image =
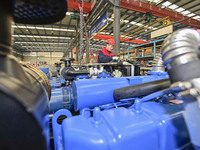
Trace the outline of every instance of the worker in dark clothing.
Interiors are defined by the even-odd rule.
[[[99,51],[98,59],[98,63],[107,63],[112,61],[112,58],[114,55],[112,51],[115,44],[115,43],[114,39],[109,39],[108,38],[106,47]],[[104,66],[104,69],[108,72],[112,72],[113,70],[112,71],[112,66]]]
[[[112,51],[115,44],[115,43],[114,39],[109,39],[108,38],[106,47],[99,51],[98,59],[98,63],[107,63],[113,60],[112,59],[112,58],[114,55]]]

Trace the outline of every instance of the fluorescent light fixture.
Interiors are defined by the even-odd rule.
[[[67,43],[50,43],[36,42],[14,42],[17,44],[41,44],[54,45],[61,44],[59,45],[69,44]]]
[[[100,32],[100,34],[106,34],[107,35],[111,33],[107,32]]]
[[[157,30],[159,28],[153,28],[153,30]]]
[[[128,23],[130,21],[121,19],[120,22],[124,23]]]
[[[123,22],[128,23],[130,21],[128,20],[123,20]]]
[[[172,4],[171,2],[167,1],[161,4],[166,7]]]
[[[136,24],[136,22],[132,21],[131,20],[130,24]]]
[[[192,18],[199,20],[200,18],[200,16],[196,16]]]
[[[53,46],[55,47],[50,46],[21,46],[23,47],[30,48],[28,47],[35,48],[39,48],[37,47],[44,48],[56,48],[54,47],[61,49],[65,48],[67,47],[61,47]]]
[[[107,18],[108,21],[114,21],[114,19],[112,18]]]
[[[140,23],[135,24],[138,26],[142,26],[142,24]]]
[[[196,14],[192,13],[187,15],[189,17],[195,16],[194,15]]]
[[[31,26],[20,26],[12,25],[13,28],[17,28],[26,29],[32,29],[45,30],[56,31],[60,31],[71,32],[75,32],[77,31],[71,29],[67,29],[53,28],[43,27],[39,27],[35,26],[37,27]]]
[[[174,11],[181,12],[185,10],[185,9],[181,7],[177,9]]]
[[[187,14],[191,13],[191,12],[187,10],[181,13],[184,15],[188,15]]]
[[[13,35],[13,37],[16,37],[27,38],[25,37],[30,38],[42,38],[55,39],[71,39],[70,37],[62,37],[48,36],[39,36],[25,35]],[[72,38],[72,40],[73,39],[75,38]]]
[[[71,15],[71,12],[66,12],[66,15]]]
[[[154,3],[157,3],[162,0],[153,0]]]
[[[168,7],[171,9],[175,9],[179,7],[180,6],[178,6],[174,4]]]
[[[66,12],[66,16],[67,14],[68,16],[75,13],[71,12]],[[83,16],[86,16],[86,14],[83,14]]]

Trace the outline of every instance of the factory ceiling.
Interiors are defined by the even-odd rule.
[[[121,18],[120,23],[120,31],[121,37],[124,37],[132,39],[140,39],[144,41],[155,40],[167,37],[166,35],[157,38],[151,39],[150,34],[151,32],[163,27],[163,20],[159,21],[163,18],[170,19],[171,24],[173,25],[173,29],[175,30],[186,27],[193,28],[200,28],[200,0],[146,0],[138,1],[145,4],[149,4],[150,7],[148,8],[139,9],[139,7],[131,7],[130,0],[121,0],[120,15]],[[13,36],[13,49],[19,53],[24,52],[62,52],[71,51],[72,49],[79,41],[80,22],[78,10],[74,10],[78,12],[67,12],[65,17],[59,22],[53,24],[47,25],[39,25],[17,24],[13,23],[12,27],[14,31]],[[106,10],[108,14],[108,26],[98,34],[105,35],[113,35],[114,18],[113,13],[113,6],[111,2],[107,0],[102,1],[90,0],[84,0],[88,4],[84,7],[90,8],[96,3],[94,7],[91,11],[87,9],[86,11],[90,11],[89,13],[85,13],[84,15],[87,26],[87,30],[89,31],[93,25],[98,19]],[[90,49],[93,51],[97,51],[105,46],[105,39],[97,39],[90,40]],[[126,50],[128,46],[137,43],[130,43],[126,40],[122,40],[120,44],[120,50],[122,51]],[[162,17],[162,9],[172,12]],[[152,11],[148,11],[148,9],[152,8],[150,5],[156,6]],[[183,17],[181,19],[176,15],[182,15]],[[152,26],[148,26],[154,22]],[[173,17],[169,15],[174,15],[174,19]],[[160,8],[156,10],[155,8]]]

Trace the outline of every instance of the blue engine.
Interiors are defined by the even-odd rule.
[[[158,79],[163,79],[162,82],[169,76],[164,72],[148,72],[149,76],[128,77],[105,79],[74,81],[69,89],[72,95],[70,102],[73,103],[75,111],[80,111],[80,115],[72,117],[71,112],[65,108],[57,111],[52,118],[54,139],[54,146],[55,150],[61,149],[66,150],[92,149],[99,150],[119,150],[123,149],[130,150],[134,149],[139,150],[180,150],[191,149],[200,150],[200,130],[199,126],[200,122],[199,116],[200,112],[199,88],[200,82],[200,71],[194,68],[200,65],[199,59],[190,59],[190,57],[198,58],[197,54],[198,47],[194,44],[200,42],[199,34],[195,31],[190,29],[186,29],[172,34],[172,37],[168,37],[162,48],[162,56],[169,73],[171,82],[169,86],[162,89],[158,88],[161,83]],[[57,121],[62,116],[66,117],[61,123]],[[184,50],[180,54],[175,51],[180,49]],[[183,38],[183,43],[179,46],[180,38]],[[186,46],[191,47],[186,50],[185,49]],[[156,82],[157,86],[152,85]],[[195,39],[195,42],[189,39]]]
[[[148,76],[144,76],[113,78],[111,74],[105,74],[95,68],[92,74],[103,73],[96,78],[108,78],[106,79],[87,79],[92,73],[87,70],[76,70],[70,66],[70,59],[65,60],[65,68],[60,72],[64,78],[54,78],[50,79],[51,87],[47,78],[40,70],[29,64],[22,61],[20,65],[11,55],[11,30],[12,18],[19,23],[47,24],[59,21],[62,17],[66,16],[67,0],[51,1],[44,1],[41,3],[34,3],[33,0],[26,1],[22,0],[4,0],[0,2],[0,25],[1,29],[0,44],[0,71],[1,75],[0,80],[0,103],[1,107],[0,112],[1,117],[0,128],[0,148],[4,150],[10,149],[25,150],[29,149],[40,150],[50,150],[49,127],[49,98],[50,100],[50,113],[54,113],[52,119],[54,146],[54,150],[130,150],[134,149],[139,150],[189,150],[191,149],[200,150],[200,68],[200,57],[199,53],[200,33],[193,29],[187,29],[179,30],[166,38],[162,45],[161,52],[163,62],[157,61],[154,69]],[[27,11],[27,7],[33,15],[21,15],[21,11]],[[167,67],[169,79],[167,73],[163,72],[164,67],[161,64]],[[76,115],[72,116],[71,110],[75,110]],[[40,15],[41,12],[49,15]]]
[[[183,105],[168,104],[164,104],[153,102],[142,103],[142,109],[138,112],[133,109],[127,109],[123,107],[102,111],[98,108],[93,109],[93,117],[89,117],[88,113],[84,112],[79,116],[71,117],[71,113],[66,110],[60,110],[54,115],[53,120],[53,126],[54,142],[55,150],[61,149],[68,150],[68,149],[73,150],[85,149],[96,150],[119,150],[123,149],[130,150],[134,149],[139,150],[162,150],[185,149],[191,147],[190,142],[189,134],[183,117]],[[69,117],[63,121],[61,125],[57,123],[57,119],[60,115],[64,115]]]
[[[60,109],[64,108],[72,110],[78,111],[84,108],[90,108],[101,105],[113,103],[115,102],[113,95],[113,90],[119,88],[137,84],[139,84],[152,81],[161,79],[168,78],[168,76],[166,72],[165,72],[154,75],[148,76],[125,77],[117,78],[95,79],[82,80],[74,81],[73,80],[71,84],[64,87],[61,87],[63,81],[65,80],[62,78],[52,78],[50,81],[52,89],[52,94],[50,102],[50,113],[53,113]],[[66,105],[67,102],[70,105]],[[59,88],[54,88],[57,87]]]

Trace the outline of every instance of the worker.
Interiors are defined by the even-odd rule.
[[[99,51],[98,59],[98,63],[107,63],[113,60],[112,59],[112,58],[114,55],[112,51],[115,44],[115,43],[114,39],[109,39],[108,38],[106,47]]]

